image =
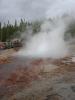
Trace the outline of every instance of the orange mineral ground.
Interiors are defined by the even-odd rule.
[[[35,59],[21,58],[13,57],[9,55],[7,55],[7,53],[5,57],[1,55],[0,58],[0,100],[75,100],[75,62],[71,60],[74,58],[71,56],[60,59]],[[9,51],[12,52],[12,51],[13,50]]]

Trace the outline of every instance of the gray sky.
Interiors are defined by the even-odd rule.
[[[60,16],[65,13],[69,13],[73,15],[75,15],[75,10],[74,12],[75,8],[75,0],[0,0],[0,21],[3,22],[7,22],[7,20],[10,20],[12,22],[16,19],[18,20],[22,18],[24,18],[28,20],[41,19],[39,18],[45,17],[43,18],[53,17]]]

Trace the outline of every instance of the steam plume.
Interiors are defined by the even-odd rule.
[[[37,34],[31,37],[29,41],[27,43],[25,47],[18,52],[18,55],[22,56],[31,57],[36,57],[34,58],[38,57],[42,58],[43,57],[58,58],[60,58],[66,56],[68,52],[67,46],[64,40],[64,34],[66,30],[66,22],[65,24],[64,20],[59,19],[58,21],[57,19],[53,21],[46,20],[42,25],[41,28],[41,32],[40,32]]]

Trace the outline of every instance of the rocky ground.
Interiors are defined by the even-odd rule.
[[[10,53],[5,52],[1,53],[0,60],[0,100],[75,100],[75,62],[71,60],[75,58],[72,56],[66,57],[62,59],[28,59],[24,61],[25,58],[23,58],[23,61],[17,60],[17,57],[14,61],[14,58],[10,56],[13,52],[14,54],[13,50],[9,50]],[[2,55],[2,54],[4,54],[3,58]],[[6,54],[6,57],[5,55]],[[16,63],[18,64],[15,64]]]

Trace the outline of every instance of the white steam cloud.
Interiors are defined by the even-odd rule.
[[[68,52],[67,46],[64,40],[64,35],[66,28],[66,26],[64,20],[58,19],[60,20],[56,20],[53,22],[51,22],[48,20],[42,24],[41,28],[41,32],[40,32],[37,34],[31,37],[29,41],[27,43],[25,47],[18,52],[18,55],[22,56],[31,57],[38,57],[40,58],[45,57],[56,58],[60,58],[66,56]]]
[[[33,36],[31,36],[31,37],[28,42],[27,42],[25,47],[21,49],[18,53],[18,55],[22,56],[31,57],[43,57],[58,58],[64,57],[68,55],[68,48],[66,42],[64,40],[64,35],[68,26],[68,25],[75,16],[75,12],[74,10],[75,6],[73,5],[75,5],[75,1],[73,0],[54,0],[56,1],[52,0],[54,1],[50,3],[50,7],[48,4],[48,6],[45,13],[45,17],[47,20],[43,23],[41,27],[41,31],[37,34]],[[50,17],[53,21],[48,20]],[[66,16],[68,15],[71,17]],[[46,1],[49,2],[49,0]]]

